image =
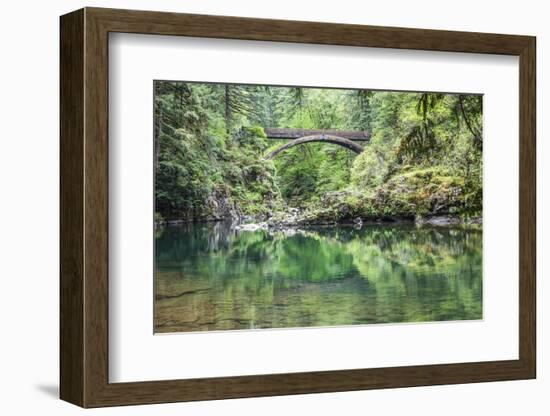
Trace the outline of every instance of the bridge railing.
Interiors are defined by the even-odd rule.
[[[324,135],[329,136],[335,136],[355,141],[370,141],[370,133],[366,131],[355,131],[323,129],[304,129],[282,128],[265,128],[264,130],[268,139],[296,139],[309,136],[320,136]]]

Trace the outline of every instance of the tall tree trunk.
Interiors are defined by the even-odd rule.
[[[159,103],[159,111],[157,119],[155,123],[154,140],[154,173],[157,174],[158,170],[160,154],[160,137],[162,133],[163,117],[163,107],[161,103]]]
[[[468,129],[473,136],[476,144],[480,150],[482,147],[482,138],[480,133],[472,124],[466,112],[464,104],[464,97],[461,95],[459,95],[459,101],[460,109],[466,125]]]
[[[225,113],[226,131],[229,133],[231,126],[231,120],[232,116],[231,111],[231,102],[230,85],[226,83],[225,88]]]

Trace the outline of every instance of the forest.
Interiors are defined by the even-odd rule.
[[[154,81],[154,126],[155,224],[189,221],[236,220],[267,221],[271,224],[325,224],[376,221],[426,221],[443,217],[462,222],[479,221],[482,213],[482,95],[477,95],[272,86]],[[285,140],[266,138],[265,129],[278,128],[347,130],[367,132],[370,140],[358,143],[365,149],[358,154],[340,146],[324,143],[307,143],[289,148],[271,159],[265,156],[283,144]]]

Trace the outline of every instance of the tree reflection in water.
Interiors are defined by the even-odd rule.
[[[226,222],[217,222],[168,227],[157,232],[156,240],[155,301],[155,332],[179,332],[240,329],[298,327],[482,319],[482,232],[478,229],[405,225],[372,225],[357,229],[345,226],[310,228],[293,233],[258,231],[236,231]]]

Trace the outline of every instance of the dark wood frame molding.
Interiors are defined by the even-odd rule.
[[[93,8],[85,8],[60,17],[61,41],[60,45],[61,83],[60,99],[61,159],[60,326],[60,395],[62,399],[83,407],[91,407],[342,391],[536,378],[535,234],[536,228],[535,160],[536,90],[536,38],[527,36],[443,31],[185,14]],[[519,56],[520,73],[519,132],[520,177],[519,322],[519,360],[514,360],[281,374],[123,383],[109,383],[108,376],[108,63],[108,36],[109,32],[116,32],[357,46],[510,55]]]

